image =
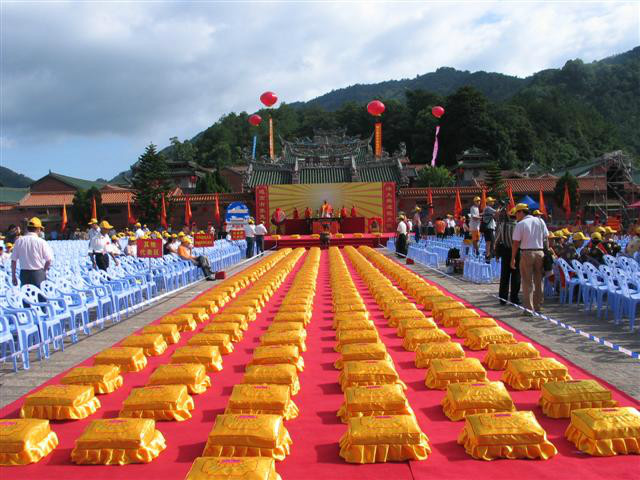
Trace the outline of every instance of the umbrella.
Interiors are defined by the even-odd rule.
[[[539,204],[533,199],[529,196],[528,195],[520,199],[519,203],[523,203],[527,205],[528,206],[530,210],[535,210],[539,208]]]

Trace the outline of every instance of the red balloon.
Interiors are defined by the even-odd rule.
[[[259,115],[255,114],[249,116],[248,120],[250,124],[254,126],[258,126],[261,123],[262,119]]]
[[[270,107],[274,105],[278,100],[278,98],[276,94],[270,91],[266,91],[268,92],[264,92],[260,97],[260,100],[265,106]]]
[[[370,101],[367,105],[367,112],[373,116],[380,116],[385,110],[385,106],[382,102],[378,100]]]
[[[434,106],[431,111],[433,116],[437,117],[435,118],[440,118],[445,112],[444,108],[440,106]]]

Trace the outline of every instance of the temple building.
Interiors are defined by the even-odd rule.
[[[316,130],[312,139],[308,138],[289,140],[281,139],[282,155],[272,160],[266,157],[258,159],[245,158],[249,166],[244,173],[243,188],[246,192],[258,185],[368,182],[395,182],[400,186],[408,186],[416,174],[415,169],[411,167],[403,143],[400,149],[392,154],[384,151],[381,157],[374,156],[371,146],[371,138],[363,139],[350,136],[343,129],[330,131]]]

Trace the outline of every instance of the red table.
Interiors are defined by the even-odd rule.
[[[365,217],[346,217],[341,219],[340,231],[343,233],[366,233],[366,221]]]
[[[317,234],[321,233],[323,230],[323,225],[329,224],[330,228],[330,232],[333,234],[340,232],[340,219],[336,218],[325,218],[323,219],[314,219],[312,222],[312,233]]]

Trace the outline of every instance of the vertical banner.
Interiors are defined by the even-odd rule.
[[[396,218],[396,186],[395,182],[384,182],[382,185],[383,220],[384,224],[384,232],[395,232],[396,223],[395,225]]]
[[[275,158],[274,143],[273,120],[270,116],[269,121],[269,151],[270,157],[272,160]]]
[[[259,185],[255,187],[256,222],[257,223],[262,223],[269,229],[269,185]]]
[[[438,136],[440,128],[439,124],[438,126],[437,124],[435,132],[435,137],[432,155],[431,166],[431,167],[435,167],[436,165],[436,160],[439,146],[438,145]]]
[[[381,157],[382,155],[382,126],[381,122],[376,122],[375,125],[375,131],[374,129],[375,135],[374,143],[375,151],[375,156],[377,157]]]
[[[255,161],[256,155],[257,138],[257,134],[253,136],[252,153],[252,159],[254,159]]]

